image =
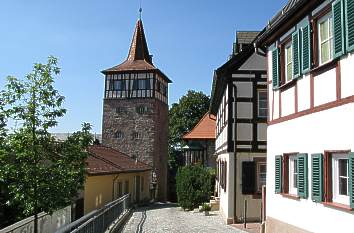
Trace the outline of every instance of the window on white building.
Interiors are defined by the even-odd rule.
[[[321,65],[326,63],[332,60],[333,58],[333,31],[332,14],[330,13],[318,20],[318,38],[319,46],[318,44],[319,52],[319,64]]]
[[[349,191],[348,187],[349,181],[349,176],[348,169],[349,171],[348,155],[346,154],[333,154],[332,157],[332,181],[333,202],[344,204],[348,204],[349,202]]]
[[[295,195],[297,195],[298,194],[297,189],[298,172],[297,167],[297,155],[291,155],[293,156],[289,156],[289,170],[288,168],[289,174],[289,193]]]
[[[293,79],[293,61],[292,48],[292,44],[291,42],[285,45],[285,68],[286,70],[285,75],[285,79],[287,83]]]

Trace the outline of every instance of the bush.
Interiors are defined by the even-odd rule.
[[[211,176],[207,169],[199,165],[195,166],[186,166],[179,169],[176,176],[176,189],[178,202],[180,206],[184,209],[192,210],[200,205],[205,202],[209,201],[211,193]]]
[[[201,210],[204,211],[210,211],[211,209],[210,205],[207,203],[203,203],[202,208]]]

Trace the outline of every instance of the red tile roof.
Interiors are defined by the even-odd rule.
[[[120,152],[114,149],[104,146],[98,145],[93,146],[89,147],[88,151],[91,155],[86,159],[87,165],[87,171],[89,175],[99,175],[120,173],[133,172],[143,171],[147,171],[153,169],[148,165],[138,161],[136,161],[127,155]]]
[[[183,139],[189,140],[190,139],[215,139],[216,137],[215,133],[216,121],[216,117],[213,115],[208,114],[210,113],[206,113],[203,117],[193,129],[188,133],[183,136]]]

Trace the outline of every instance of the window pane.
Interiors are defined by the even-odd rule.
[[[343,177],[339,178],[339,194],[342,195],[346,195],[347,197],[348,193],[348,178],[341,178]]]
[[[348,160],[346,159],[339,159],[338,162],[339,176],[342,176],[347,177],[348,175]]]
[[[263,117],[267,116],[267,109],[259,109],[259,116],[262,117],[263,115]]]
[[[330,41],[328,41],[321,44],[321,63],[325,63],[325,62],[329,61],[330,57]]]
[[[260,171],[260,173],[266,173],[266,165],[265,164],[261,164],[259,169]]]
[[[329,33],[329,29],[328,20],[326,20],[320,24],[320,34],[321,42],[322,42],[328,39],[329,38],[328,31]]]
[[[288,64],[287,67],[287,81],[290,81],[292,78],[292,64]]]

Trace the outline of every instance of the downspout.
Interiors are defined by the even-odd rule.
[[[115,176],[112,182],[112,201],[114,201],[114,185],[116,180],[118,179],[119,175],[119,174]]]
[[[237,195],[237,155],[236,148],[237,150],[236,138],[237,128],[236,119],[237,102],[236,104],[237,89],[236,85],[232,82],[233,92],[233,98],[234,104],[233,102],[234,109],[233,114],[234,132],[234,173],[234,222],[235,224],[237,220],[236,218],[237,213],[236,209]]]

